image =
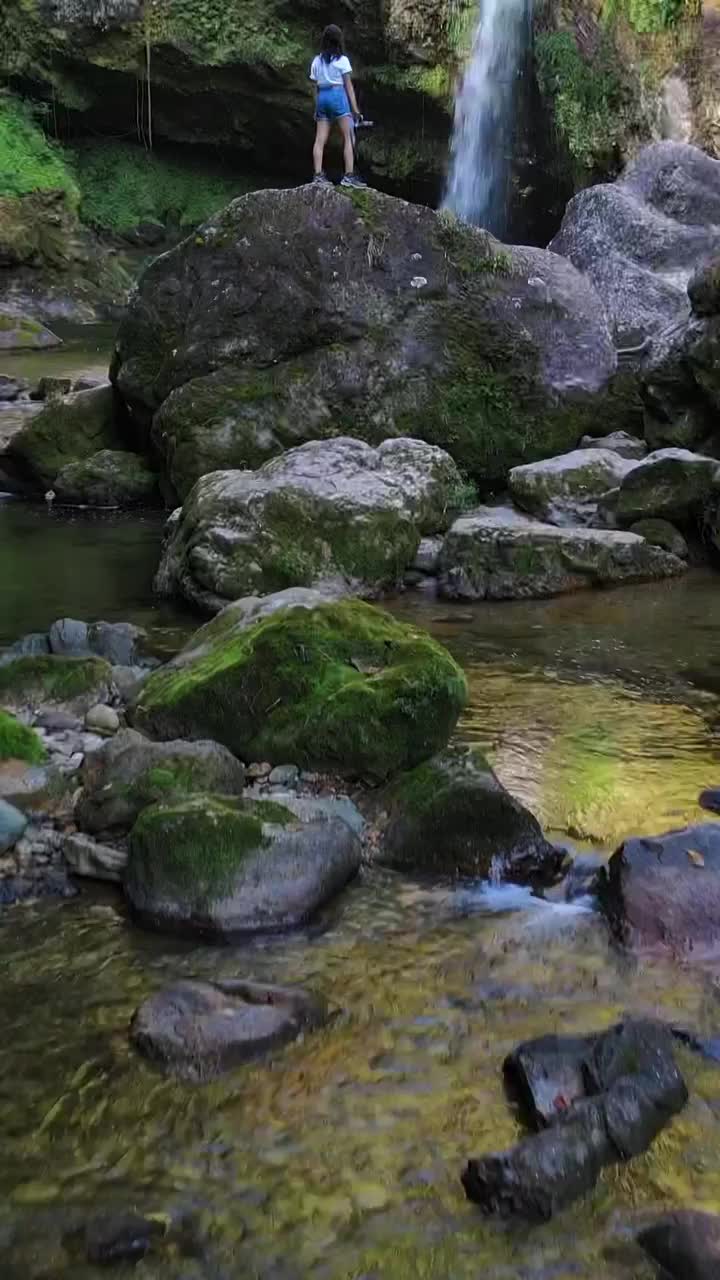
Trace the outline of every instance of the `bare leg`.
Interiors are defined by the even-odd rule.
[[[313,163],[315,176],[323,172],[323,166],[324,151],[330,132],[331,126],[329,122],[325,121],[318,121],[316,129],[316,137],[313,149]]]
[[[344,148],[344,156],[345,174],[349,176],[353,174],[354,170],[354,124],[351,115],[340,118],[339,123],[343,138]]]

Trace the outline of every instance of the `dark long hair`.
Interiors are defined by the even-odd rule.
[[[326,27],[323,33],[321,43],[321,56],[324,61],[328,63],[334,59],[340,57],[345,53],[343,33],[340,27],[332,23]]]

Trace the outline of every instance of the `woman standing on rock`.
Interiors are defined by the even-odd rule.
[[[360,117],[352,79],[351,63],[345,54],[342,29],[335,25],[329,25],[323,33],[320,54],[314,58],[310,71],[310,79],[315,86],[316,108],[316,137],[313,150],[314,184],[331,185],[323,170],[324,150],[334,123],[338,123],[343,137],[345,174],[340,185],[363,188],[366,184],[354,172],[355,153],[354,148],[354,124]]]

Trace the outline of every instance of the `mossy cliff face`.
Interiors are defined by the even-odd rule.
[[[430,211],[371,191],[352,193],[303,186],[295,190],[258,192],[234,202],[176,249],[155,262],[145,274],[119,334],[112,376],[140,431],[149,438],[169,469],[204,450],[213,468],[257,466],[259,459],[306,440],[343,435],[375,443],[394,436],[418,437],[446,449],[465,472],[486,486],[503,482],[510,467],[574,447],[608,389],[616,358],[598,298],[582,276],[558,257],[539,250],[505,248],[488,235]]]
[[[330,20],[342,23],[358,77],[374,115],[383,121],[383,154],[376,155],[380,173],[386,167],[389,178],[438,180],[451,120],[454,71],[467,34],[468,1],[396,0],[386,6],[378,0],[361,0],[351,8],[339,2],[320,8],[311,0],[292,5],[282,0],[7,0],[0,23],[0,42],[9,52],[9,70],[18,86],[41,86],[45,97],[59,102],[76,129],[122,136],[137,131],[142,142],[200,143],[229,148],[265,170],[280,163],[285,174],[306,170],[313,118],[306,74],[322,28]]]
[[[160,738],[208,735],[245,760],[293,761],[309,768],[326,768],[344,775],[383,779],[426,758],[447,741],[467,696],[464,675],[447,652],[425,633],[395,622],[389,615],[359,602],[343,601],[311,609],[299,608],[278,612],[245,629],[231,620],[225,628],[222,615],[193,638],[186,654],[151,676],[139,693],[132,715],[134,724]]]
[[[583,186],[594,179],[615,175],[644,143],[663,138],[694,143],[717,154],[720,99],[717,74],[720,57],[720,35],[711,5],[703,15],[701,0],[545,0],[535,10],[535,64],[541,91],[553,119],[570,186]]]

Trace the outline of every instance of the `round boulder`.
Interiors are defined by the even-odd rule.
[[[156,505],[159,501],[157,476],[143,458],[136,454],[120,450],[104,449],[85,459],[74,461],[63,467],[53,483],[56,500],[60,504],[108,508]]]

